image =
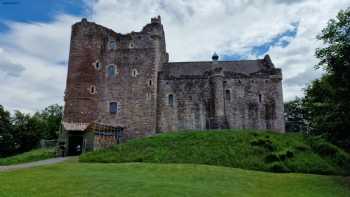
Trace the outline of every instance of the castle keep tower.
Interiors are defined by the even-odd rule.
[[[222,129],[227,128],[246,128],[269,129],[284,133],[282,88],[281,83],[282,75],[280,69],[275,68],[269,56],[259,60],[229,61],[219,61],[218,55],[213,55],[212,61],[202,62],[168,62],[168,55],[166,49],[164,32],[160,17],[156,17],[139,32],[133,32],[126,34],[117,33],[107,28],[84,19],[73,25],[72,29],[65,100],[65,106],[61,138],[67,146],[67,153],[72,155],[91,150],[107,147],[128,139],[152,135],[158,132],[174,131],[183,129],[190,130]]]
[[[72,144],[90,149],[96,146],[96,142],[90,139],[95,137],[88,135],[87,130],[91,129],[96,130],[96,125],[102,131],[102,135],[115,137],[119,135],[126,139],[141,136],[154,134],[156,130],[157,82],[159,69],[168,59],[165,47],[165,41],[163,28],[160,17],[152,19],[150,24],[146,25],[141,32],[134,32],[127,34],[120,34],[84,19],[80,22],[72,25],[71,43],[68,70],[67,84],[65,95],[65,107],[63,125],[65,130],[66,140],[66,144]],[[106,133],[104,127],[108,127],[112,131],[118,131],[118,134],[112,132]],[[80,139],[73,139],[75,135],[81,136]],[[73,143],[68,143],[71,138]],[[74,153],[74,147],[70,147]]]

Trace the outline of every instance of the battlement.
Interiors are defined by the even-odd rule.
[[[155,24],[161,24],[161,17],[158,15],[157,17],[151,18],[151,23],[153,24],[157,23]]]
[[[107,40],[107,43],[103,44],[107,46],[109,42],[113,42],[118,43],[118,49],[130,49],[134,48],[136,49],[149,48],[153,48],[157,46],[156,42],[161,41],[161,45],[165,47],[165,39],[163,27],[161,23],[161,18],[159,16],[151,19],[151,23],[146,24],[140,31],[133,31],[129,33],[119,33],[111,29],[87,20],[88,19],[84,18],[80,21],[76,23],[72,26],[72,39],[78,38],[78,40],[91,40],[91,39],[104,41]]]

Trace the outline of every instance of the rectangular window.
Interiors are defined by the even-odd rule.
[[[117,113],[118,111],[118,106],[117,102],[111,102],[110,105],[110,113]]]
[[[225,93],[226,100],[229,101],[231,100],[231,95],[230,90],[226,90]]]

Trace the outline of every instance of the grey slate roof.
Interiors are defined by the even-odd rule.
[[[164,74],[168,74],[173,76],[178,77],[186,75],[193,75],[197,76],[204,75],[206,72],[219,67],[223,69],[223,72],[227,72],[240,73],[248,75],[262,70],[273,69],[273,65],[269,65],[264,59],[260,60],[251,60],[229,61],[216,61],[194,62],[170,62],[163,65],[162,71]]]

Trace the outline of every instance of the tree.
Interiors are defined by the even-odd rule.
[[[41,119],[35,116],[31,117],[29,114],[25,114],[19,111],[15,111],[15,114],[12,120],[13,121],[14,129],[13,135],[17,145],[17,152],[23,152],[28,151],[38,146],[43,133],[45,129],[45,122]]]
[[[321,68],[325,69],[326,73],[322,78],[312,82],[305,91],[304,107],[307,109],[306,119],[310,122],[311,133],[316,134],[324,134],[333,142],[346,148],[350,148],[350,63],[350,8],[340,11],[335,19],[331,19],[328,24],[317,37],[320,40],[324,41],[324,47],[316,49],[316,57],[320,59],[320,60],[316,68],[320,69]]]
[[[284,104],[285,117],[286,123],[286,131],[289,132],[305,132],[307,131],[306,122],[304,118],[305,110],[303,104],[303,100],[300,98],[295,98],[297,99],[288,102]]]
[[[60,128],[63,115],[63,107],[57,104],[55,104],[47,107],[42,111],[33,115],[36,117],[43,120],[45,123],[45,129],[42,134],[42,137],[45,139],[57,139],[59,130]]]
[[[3,106],[0,105],[0,157],[2,157],[10,155],[14,153],[15,151],[15,143],[14,138],[12,134],[12,126],[10,120],[10,114],[9,112],[4,110]]]

